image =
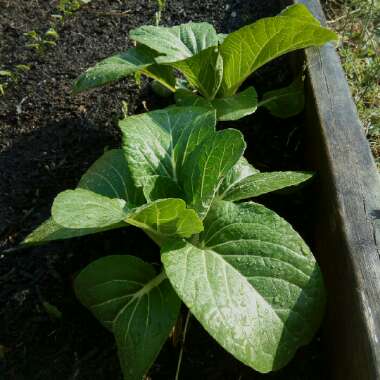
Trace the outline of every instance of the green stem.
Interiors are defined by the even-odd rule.
[[[257,103],[257,108],[258,108],[264,105],[273,101],[274,100],[281,98],[281,96],[273,96],[265,100],[263,100]],[[284,96],[285,98],[285,95]]]
[[[182,334],[181,347],[178,362],[176,371],[175,380],[179,380],[180,367],[181,367],[182,360],[186,336],[191,315],[190,310],[189,309],[186,318],[184,329]]]

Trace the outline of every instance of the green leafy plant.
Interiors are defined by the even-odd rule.
[[[80,6],[87,4],[91,2],[91,0],[59,0],[59,2],[57,6],[57,8],[63,15],[63,17],[68,16],[70,16],[79,9],[82,7]]]
[[[22,75],[22,73],[24,73],[30,70],[30,65],[24,64],[17,64],[14,66],[9,70],[0,70],[0,80],[1,78],[0,87],[0,95],[5,95],[5,91],[7,87],[11,84],[17,83],[20,79]]]
[[[240,361],[261,372],[276,370],[287,364],[299,347],[308,343],[319,326],[324,310],[325,295],[321,272],[309,248],[291,225],[274,212],[260,204],[251,201],[239,202],[270,192],[304,183],[312,177],[311,172],[283,172],[261,173],[243,157],[246,146],[242,133],[234,129],[216,130],[216,110],[193,106],[183,107],[173,106],[165,109],[127,117],[118,123],[124,138],[122,148],[106,151],[84,174],[77,187],[60,193],[53,202],[51,217],[27,237],[23,244],[34,244],[86,235],[117,228],[141,228],[158,246],[156,258],[162,262],[161,270],[127,252],[101,258],[89,264],[75,279],[75,291],[78,298],[115,337],[125,380],[141,380],[149,369],[174,326],[179,315],[181,301],[217,342]]]
[[[56,46],[56,40],[60,39],[58,33],[52,25],[44,34],[40,34],[34,30],[23,34],[28,38],[30,42],[26,46],[31,48],[35,50],[39,54],[43,54],[48,46]]]
[[[2,81],[0,83],[0,93],[2,96],[5,95],[5,90],[8,85],[9,82],[12,81],[16,80],[16,76],[15,75],[12,71],[8,70],[0,70],[0,76],[2,79]]]
[[[131,74],[149,76],[175,94],[177,106],[128,117],[127,103],[123,106],[124,118],[119,124],[123,137],[123,147],[105,152],[85,173],[75,189],[63,191],[54,199],[50,218],[24,239],[23,245],[37,244],[87,235],[118,228],[140,228],[157,244],[157,259],[161,261],[160,269],[126,252],[101,258],[90,264],[76,276],[74,287],[78,298],[115,337],[125,380],[141,380],[149,369],[176,323],[182,302],[217,342],[243,363],[263,373],[281,368],[287,364],[299,347],[308,343],[319,326],[324,310],[325,296],[321,272],[309,248],[291,225],[274,212],[250,199],[270,192],[305,184],[313,175],[309,172],[259,172],[243,156],[246,146],[242,133],[235,129],[216,130],[217,120],[235,120],[252,113],[261,105],[278,117],[287,117],[299,112],[303,105],[302,79],[298,78],[288,87],[264,94],[260,101],[253,86],[237,92],[245,80],[262,65],[287,52],[335,39],[335,34],[321,27],[303,5],[288,8],[278,16],[261,20],[226,36],[219,34],[208,23],[192,23],[171,27],[145,26],[131,31],[130,35],[137,43],[136,47],[105,60],[85,72],[75,83],[74,91],[78,92],[99,86]],[[186,82],[174,76],[174,72],[181,72]]]
[[[158,9],[155,13],[155,22],[157,26],[160,24],[161,20],[162,13],[165,9],[166,5],[166,0],[157,0],[157,3]]]
[[[172,27],[144,26],[130,31],[130,38],[136,42],[137,46],[100,62],[81,75],[74,84],[74,92],[76,93],[100,86],[137,72],[152,78],[171,91],[176,93],[176,101],[178,105],[197,105],[217,109],[218,120],[235,120],[252,113],[261,105],[277,116],[284,117],[291,116],[301,111],[303,106],[303,96],[302,81],[297,80],[287,88],[265,94],[260,103],[254,87],[250,87],[238,93],[239,88],[251,74],[268,62],[288,52],[311,46],[319,46],[337,38],[335,33],[321,26],[303,4],[297,4],[286,9],[278,16],[261,19],[228,35],[218,34],[212,25],[205,23],[188,23]],[[181,72],[188,85],[179,87],[174,72]]]

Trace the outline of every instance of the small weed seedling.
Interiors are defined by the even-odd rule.
[[[126,245],[125,252],[101,258],[91,263],[76,277],[74,286],[78,298],[115,337],[125,380],[142,380],[157,356],[176,323],[182,302],[216,341],[241,362],[263,373],[279,369],[286,365],[299,347],[308,343],[318,328],[324,312],[325,294],[321,272],[309,248],[291,225],[274,212],[260,204],[248,200],[263,194],[304,183],[313,176],[308,172],[282,172],[260,173],[243,156],[246,146],[242,133],[235,129],[216,130],[217,119],[232,120],[253,112],[257,105],[255,92],[252,88],[236,94],[239,87],[251,73],[266,62],[288,51],[312,45],[319,45],[336,37],[333,33],[321,27],[302,5],[289,8],[279,16],[259,21],[227,36],[217,34],[211,25],[204,23],[183,25],[171,28],[148,26],[131,31],[131,36],[140,44],[126,53],[109,58],[88,71],[76,82],[76,91],[92,88],[136,72],[155,78],[172,91],[177,91],[173,68],[180,70],[201,97],[188,90],[176,92],[187,104],[124,118],[119,124],[123,137],[123,147],[105,152],[86,172],[75,189],[63,191],[54,199],[50,218],[27,237],[23,244],[34,244],[92,234],[116,228],[140,228],[158,245],[156,262],[161,262],[160,268],[131,255]],[[277,99],[269,108],[278,110],[281,102]]]
[[[91,2],[91,0],[59,0],[59,2],[57,8],[63,15],[62,17],[70,16],[79,9],[85,4],[87,4]]]
[[[34,49],[38,54],[42,54],[45,53],[47,47],[50,46],[54,46],[56,45],[56,41],[59,37],[58,33],[57,32],[54,28],[55,27],[50,27],[48,31],[41,35],[36,31],[34,30],[23,34],[29,39],[30,42],[29,42],[26,46]]]
[[[30,65],[22,64],[17,64],[9,70],[0,70],[0,95],[5,95],[5,91],[8,86],[13,83],[17,83],[20,80],[22,73],[26,72],[30,70]]]
[[[164,11],[166,4],[166,0],[157,0],[157,3],[158,9],[155,13],[155,18],[156,26],[160,25],[162,13]]]
[[[251,86],[240,92],[239,88],[252,73],[268,62],[290,51],[311,46],[319,46],[337,38],[335,33],[321,26],[304,5],[296,5],[286,9],[278,16],[263,19],[242,28],[228,35],[217,34],[213,26],[207,23],[189,23],[173,27],[143,26],[131,31],[130,38],[137,42],[137,46],[129,50],[106,59],[89,69],[79,77],[74,86],[74,92],[80,92],[106,84],[137,72],[152,78],[175,94],[177,105],[196,105],[216,109],[218,120],[236,120],[253,113],[260,106],[264,106],[276,117],[289,117],[300,112],[304,105],[303,82],[298,78],[288,87],[265,93],[259,103],[255,89]],[[175,70],[181,72],[186,80],[186,86],[178,85],[178,81],[174,74]]]

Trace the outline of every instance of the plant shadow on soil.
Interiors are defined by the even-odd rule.
[[[29,1],[23,0],[2,8],[0,19],[5,37],[1,52],[11,64],[31,62],[33,68],[14,87],[9,89],[0,108],[0,249],[13,248],[31,231],[49,216],[51,203],[58,192],[75,186],[81,175],[105,149],[120,146],[120,134],[116,127],[121,114],[121,100],[127,100],[130,113],[143,113],[146,106],[151,110],[170,104],[170,99],[162,100],[153,95],[146,79],[140,88],[131,80],[124,80],[113,85],[74,97],[70,95],[70,84],[77,75],[100,59],[124,49],[131,44],[126,37],[129,29],[152,22],[155,9],[155,1],[110,2],[105,0],[93,1],[67,20],[59,30],[60,38],[58,45],[42,57],[25,50],[23,32],[36,28],[42,31],[53,9],[34,10]],[[138,229],[128,228],[4,254],[0,255],[0,344],[5,357],[0,362],[0,373],[6,380],[55,380],[122,379],[113,337],[76,300],[72,288],[74,275],[92,261],[105,255],[125,253],[137,255],[159,265],[158,249]],[[269,375],[261,375],[239,363],[215,343],[196,321],[192,318],[183,358],[181,379],[293,379],[325,379],[325,362],[319,337],[298,352],[295,358],[284,370]],[[302,116],[284,121],[270,117],[264,110],[237,123],[244,133],[249,146],[245,156],[260,170],[289,170],[304,169],[302,149]],[[221,1],[213,0],[169,1],[161,19],[164,26],[190,21],[208,21],[214,24],[219,32],[228,32],[261,17],[276,14],[281,10],[276,1]],[[311,243],[312,210],[308,210],[312,195],[310,188],[300,192],[275,194],[257,199],[283,216]],[[290,70],[284,69],[287,59],[281,59],[261,69],[251,80],[259,92],[286,85],[291,81]],[[168,341],[148,375],[154,380],[174,378],[179,348]],[[63,314],[57,319],[45,310],[44,301],[56,306]],[[98,15],[129,10],[128,18]],[[236,123],[222,123],[221,127],[237,127]]]

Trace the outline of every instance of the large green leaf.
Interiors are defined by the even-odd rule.
[[[125,200],[116,198],[112,199],[85,189],[78,188],[74,190],[67,190],[60,193],[54,200],[52,208],[52,216],[55,223],[67,228],[77,228],[81,229],[86,228],[104,228],[121,222],[126,219],[128,211]]]
[[[123,133],[123,148],[129,159],[129,168],[136,184],[141,186],[147,183],[149,177],[161,176],[169,178],[176,182],[184,164],[193,150],[205,139],[214,134],[216,121],[215,112],[204,108],[196,107],[171,107],[169,108],[133,116],[120,121],[119,125]]]
[[[294,17],[298,19],[301,19],[308,23],[315,24],[316,26],[320,26],[320,24],[319,20],[315,18],[313,14],[311,13],[307,7],[302,4],[296,4],[298,5],[293,5],[288,7],[283,10],[280,14],[285,15],[289,17]],[[298,6],[301,5],[303,6]]]
[[[253,87],[248,87],[247,89],[235,95],[227,97],[208,100],[196,95],[189,91],[185,90],[176,90],[175,95],[176,103],[180,106],[200,106],[212,109],[216,109],[217,115],[217,119],[221,121],[226,121],[237,120],[243,117],[251,114],[255,112],[258,106],[257,97],[257,93]]]
[[[35,245],[51,241],[68,239],[97,233],[109,230],[128,226],[126,223],[122,222],[102,228],[67,228],[63,227],[58,224],[51,218],[49,218],[26,237],[20,245]]]
[[[261,19],[254,23],[244,27],[228,35],[220,46],[220,52],[223,58],[224,66],[223,79],[219,93],[220,97],[230,96],[234,94],[249,75],[266,63],[284,54],[294,50],[312,46],[320,46],[331,40],[336,40],[337,36],[334,32],[320,26],[303,4],[297,4],[288,8],[278,16]]]
[[[214,108],[217,110],[217,116],[218,120],[225,121],[232,121],[240,119],[255,112],[257,108],[257,93],[253,87],[249,87],[241,92],[234,95],[221,98],[214,99],[212,103]]]
[[[202,51],[194,56],[179,62],[172,63],[172,66],[182,72],[190,85],[196,89],[207,99],[213,99],[218,91],[223,78],[223,61],[221,55],[219,54],[218,47],[214,46]]]
[[[123,149],[113,149],[104,153],[86,172],[79,181],[78,187],[84,189],[85,189],[110,198],[117,198],[125,200],[130,208],[143,204],[145,201],[141,188],[137,188],[132,181],[130,170]]]
[[[183,198],[184,195],[182,190],[176,182],[169,177],[161,176],[157,175],[157,176],[148,177],[143,188],[144,194],[147,201],[150,202],[161,199],[168,198]]]
[[[200,23],[191,23],[183,24],[171,27],[151,26],[143,26],[130,31],[130,38],[156,51],[160,54],[156,59],[156,63],[172,63],[184,60],[191,57],[212,46],[217,46],[219,41],[218,35],[212,25],[204,22]]]
[[[242,156],[237,163],[233,166],[225,177],[219,189],[219,194],[227,193],[229,190],[247,177],[260,172],[255,168]]]
[[[289,86],[282,88],[266,92],[263,96],[261,102],[257,105],[263,106],[269,110],[271,114],[277,117],[282,118],[287,118],[299,114],[304,108],[305,101],[304,90],[304,86],[303,82],[302,77],[298,77],[295,81],[292,82]]]
[[[184,167],[180,175],[180,181],[184,189],[186,200],[190,207],[195,209],[200,216],[204,217],[207,213],[218,191],[218,189],[225,176],[241,157],[246,147],[243,136],[240,131],[232,129],[226,129],[215,133],[199,145],[190,156]]]
[[[150,234],[155,241],[160,243],[170,238],[177,237],[189,237],[203,230],[202,222],[194,210],[186,209],[186,203],[181,199],[163,199],[157,200],[133,209],[127,208],[124,200],[118,199],[112,199],[95,193],[90,191],[79,188],[75,190],[68,190],[61,193],[57,196],[53,204],[52,210],[52,214],[54,222],[66,228],[75,229],[103,228],[116,225],[117,223],[124,222],[135,226],[141,228]]]
[[[80,273],[75,280],[75,292],[82,304],[86,306],[96,317],[99,321],[115,335],[118,348],[120,361],[125,380],[141,380],[151,366],[174,325],[179,314],[180,306],[180,301],[163,272],[157,275],[152,266],[135,257],[115,255],[102,258],[93,262]]]
[[[278,369],[287,364],[298,348],[311,340],[320,323],[323,314],[325,297],[322,277],[319,268],[308,247],[287,222],[273,212],[258,204],[252,203],[235,204],[231,202],[220,201],[214,203],[204,222],[205,230],[196,246],[188,242],[171,242],[162,248],[162,259],[166,273],[176,292],[208,332],[228,351],[244,363],[261,372],[267,372]]]
[[[213,109],[212,101],[209,100],[192,92],[187,89],[178,89],[175,93],[174,95],[176,103],[178,106],[182,107],[186,106],[187,107],[201,107]]]
[[[175,76],[171,67],[166,66],[157,64],[155,64],[141,70],[141,73],[148,77],[149,77],[157,81],[169,90],[173,92],[175,91],[177,81]]]
[[[215,112],[204,108],[192,107],[171,107],[164,110],[155,111],[127,118],[120,122],[124,138],[124,150],[129,158],[129,166],[136,183],[142,186],[146,185],[151,177],[161,176],[171,178],[184,192],[184,197],[192,209],[193,208],[203,217],[207,212],[223,178],[238,160],[244,151],[245,143],[242,134],[236,130],[215,131]]]
[[[246,162],[241,161],[231,170],[219,189],[219,197],[224,200],[235,201],[246,199],[282,189],[299,185],[311,179],[314,175],[312,172],[296,171],[272,172],[260,173]]]
[[[161,199],[142,206],[130,212],[126,220],[128,223],[141,228],[153,235],[156,241],[163,241],[170,238],[177,237],[191,237],[192,235],[203,231],[203,226],[202,222],[194,210],[186,208],[186,203],[181,199]]]
[[[168,88],[174,91],[175,83],[175,79],[169,67],[161,66],[156,65],[155,59],[158,55],[158,53],[144,46],[139,46],[135,48],[131,48],[127,51],[110,57],[103,60],[94,66],[85,71],[76,81],[73,86],[74,93],[78,93],[84,91],[110,83],[133,73],[141,71],[144,74],[158,80]]]
[[[144,203],[144,197],[141,189],[134,186],[123,151],[122,149],[114,149],[106,152],[92,165],[82,177],[78,185],[79,188],[85,189],[107,197],[114,198],[114,197],[124,199],[130,207],[138,206]],[[108,225],[104,227],[90,228],[66,228],[58,224],[50,217],[23,240],[22,244],[38,244],[56,240],[67,239],[86,235],[122,227],[128,225],[122,222],[112,225]]]
[[[149,26],[143,26],[133,30],[130,33],[130,37],[138,42],[150,47],[160,54],[155,60],[160,64],[169,64],[183,73],[190,85],[196,88],[206,98],[213,99],[219,88],[222,80],[223,70],[223,60],[219,53],[218,48],[219,38],[213,26],[207,23],[189,23],[171,27]]]

